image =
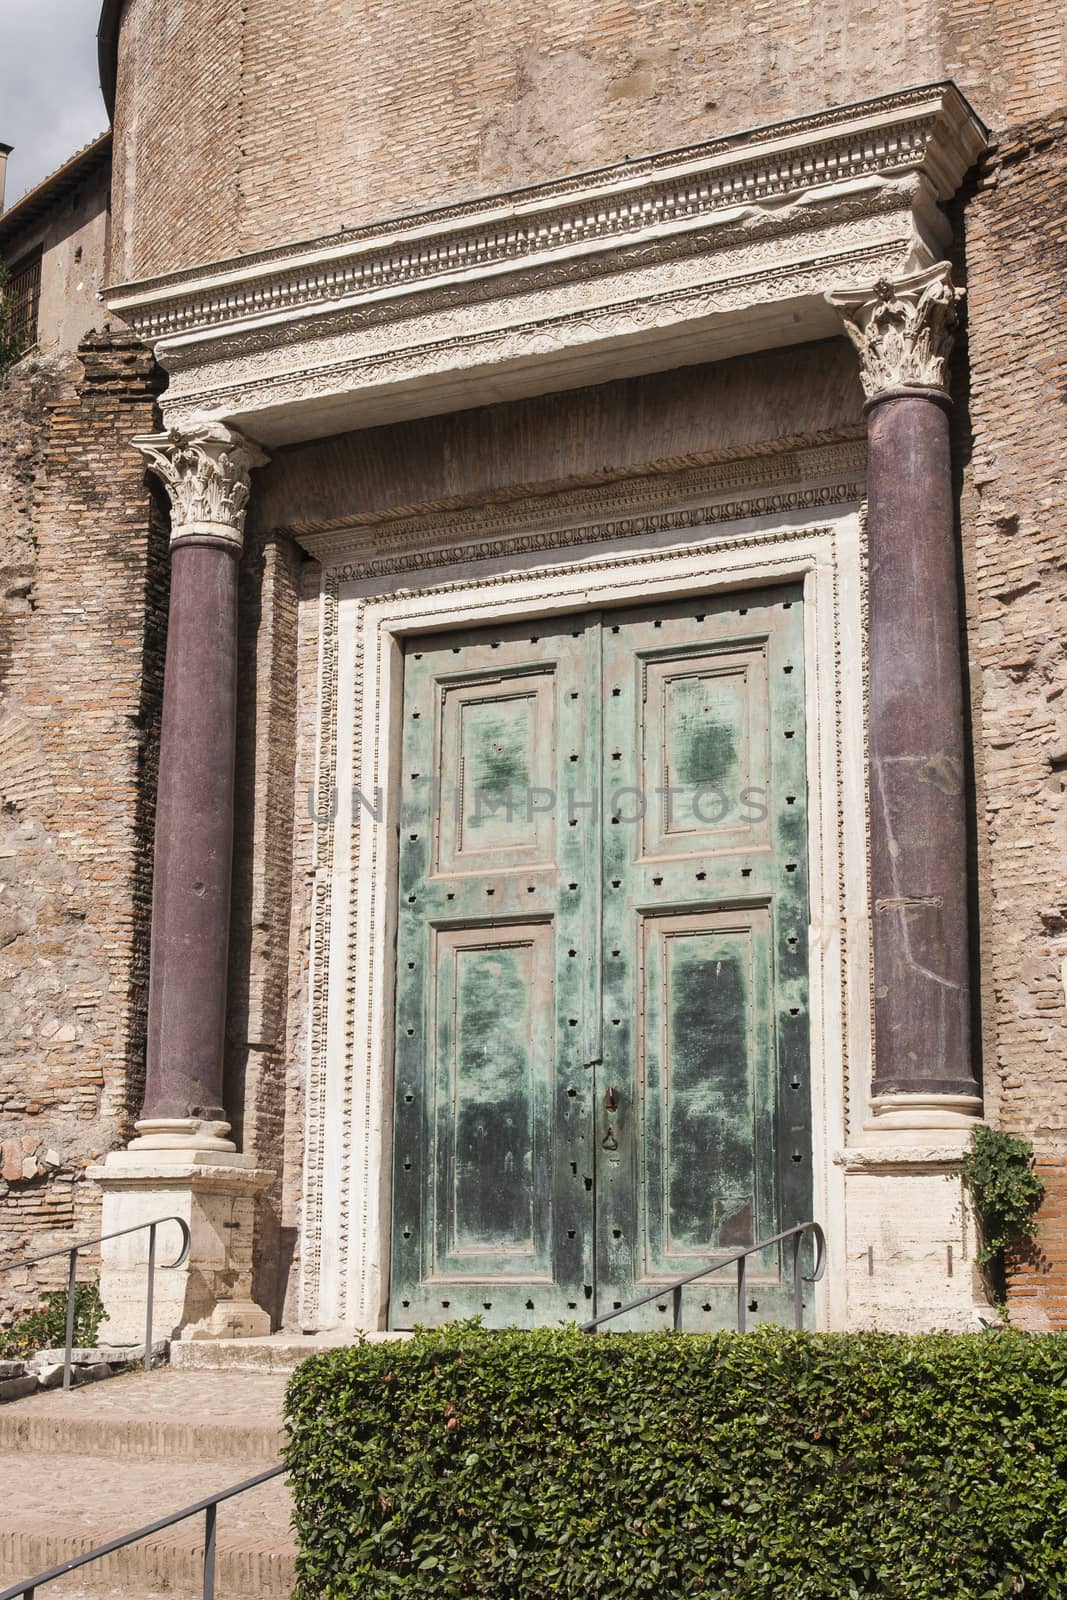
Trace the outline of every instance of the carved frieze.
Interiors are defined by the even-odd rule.
[[[187,431],[175,428],[163,434],[136,436],[131,443],[145,456],[149,469],[162,481],[170,500],[172,512],[171,543],[194,536],[209,536],[241,547],[252,469],[265,464],[268,456],[256,445],[220,423],[207,423]]]
[[[940,262],[925,270],[863,286],[829,292],[826,299],[840,312],[847,333],[859,356],[861,378],[867,398],[897,387],[948,388],[948,366],[957,324],[956,306],[963,293],[952,285],[950,263]]]

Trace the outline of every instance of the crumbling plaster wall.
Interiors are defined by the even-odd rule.
[[[109,169],[105,164],[69,195],[65,196],[6,248],[6,265],[16,268],[39,248],[41,252],[41,279],[36,345],[45,354],[75,351],[81,336],[101,318],[98,294],[106,283],[109,239]]]

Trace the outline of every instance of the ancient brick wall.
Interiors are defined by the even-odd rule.
[[[90,336],[73,356],[23,361],[0,392],[0,562],[3,584],[0,648],[0,1077],[0,1259],[44,1250],[96,1231],[97,1195],[83,1176],[85,1166],[128,1136],[142,1083],[154,763],[161,683],[166,571],[164,526],[128,437],[153,426],[158,378],[151,356],[127,335]],[[34,1304],[34,1283],[55,1282],[65,1270],[60,1260],[34,1279],[0,1278],[0,1306]]]
[[[734,5],[709,5],[699,0],[574,0],[397,0],[386,7],[366,0],[191,0],[179,9],[167,0],[128,0],[121,34],[115,150],[114,281],[135,278],[545,180],[951,76],[997,128],[1043,114],[1067,101],[1067,69],[1062,18],[1045,0],[865,0],[740,0]]]
[[[1015,1290],[1028,1321],[1067,1324],[1067,1186],[1062,1165],[1067,1154],[1067,671],[1067,455],[1064,444],[1067,355],[1063,331],[1067,323],[1067,118],[1063,114],[1004,133],[963,210],[967,296],[970,437],[960,438],[966,469],[960,510],[968,578],[969,644],[975,718],[987,1116],[998,1125],[1034,1140],[1049,1192],[1041,1257],[1016,1273]]]

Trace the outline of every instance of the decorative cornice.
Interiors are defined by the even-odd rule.
[[[340,583],[375,581],[418,572],[440,572],[471,567],[478,563],[550,554],[569,549],[638,540],[665,534],[683,536],[696,531],[768,517],[784,520],[826,511],[829,507],[857,506],[862,489],[856,482],[846,482],[752,496],[744,499],[663,512],[623,516],[613,520],[510,537],[484,538],[471,545],[399,552],[391,555],[341,562],[329,569]],[[767,541],[766,531],[744,535],[727,535],[730,548],[761,545]],[[810,526],[780,529],[775,537],[781,540],[810,537]],[[631,564],[660,560],[663,552],[631,557]],[[479,581],[510,583],[513,575],[504,573],[500,578]],[[456,588],[457,580],[451,579],[446,586]],[[712,547],[692,546],[695,551]]]
[[[109,308],[133,322],[140,337],[152,340],[299,306],[332,305],[351,296],[408,288],[455,273],[483,272],[578,248],[615,248],[619,241],[697,224],[718,212],[863,179],[923,171],[940,201],[949,199],[985,145],[984,129],[953,83],[926,86],[604,169],[582,176],[368,226],[302,245],[274,249],[140,283],[113,286],[107,294]]]
[[[163,434],[137,436],[130,442],[145,456],[149,469],[161,479],[170,499],[172,511],[171,545],[194,537],[220,540],[241,548],[250,489],[250,472],[268,461],[265,452],[233,430],[218,423],[207,423],[186,432],[175,428]]]
[[[923,271],[914,272],[891,281],[883,279],[867,286],[831,291],[826,298],[841,314],[845,330],[859,355],[861,380],[868,399],[898,387],[948,389],[948,367],[957,325],[957,304],[964,294],[952,285],[950,263],[941,261]]]
[[[834,335],[837,326],[823,295],[838,284],[900,275],[909,262],[925,266],[945,252],[951,231],[941,208],[986,144],[985,129],[953,84],[921,88],[508,194],[109,290],[106,304],[153,348],[172,381],[160,404],[170,425],[209,415],[271,445],[384,422]]]

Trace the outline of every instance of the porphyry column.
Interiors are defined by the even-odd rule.
[[[166,487],[172,506],[171,581],[156,817],[145,1099],[136,1144],[144,1148],[177,1144],[231,1150],[222,1092],[233,831],[237,674],[237,573],[252,469],[267,459],[258,448],[220,424],[210,424],[194,431],[139,437],[133,441]]]
[[[183,1220],[190,1234],[189,1256],[178,1268],[156,1272],[154,1327],[161,1337],[205,1338],[269,1333],[270,1318],[252,1299],[254,1195],[272,1179],[231,1141],[222,1097],[233,833],[237,671],[237,581],[251,471],[267,459],[257,447],[223,425],[209,422],[197,427],[133,440],[167,490],[172,507],[171,582],[156,822],[145,1099],[136,1139],[88,1173],[103,1189],[103,1233],[121,1233],[101,1246],[101,1288],[112,1340],[143,1338],[148,1233],[126,1231],[170,1216]],[[179,1233],[170,1223],[160,1233],[157,1261],[174,1260]]]
[[[981,1111],[971,1049],[965,764],[959,598],[946,374],[956,323],[956,299],[947,262],[897,279],[830,295],[859,354],[868,428],[868,590],[870,883],[873,938],[875,1051],[872,1102],[876,1125],[921,1127],[957,1124]]]

